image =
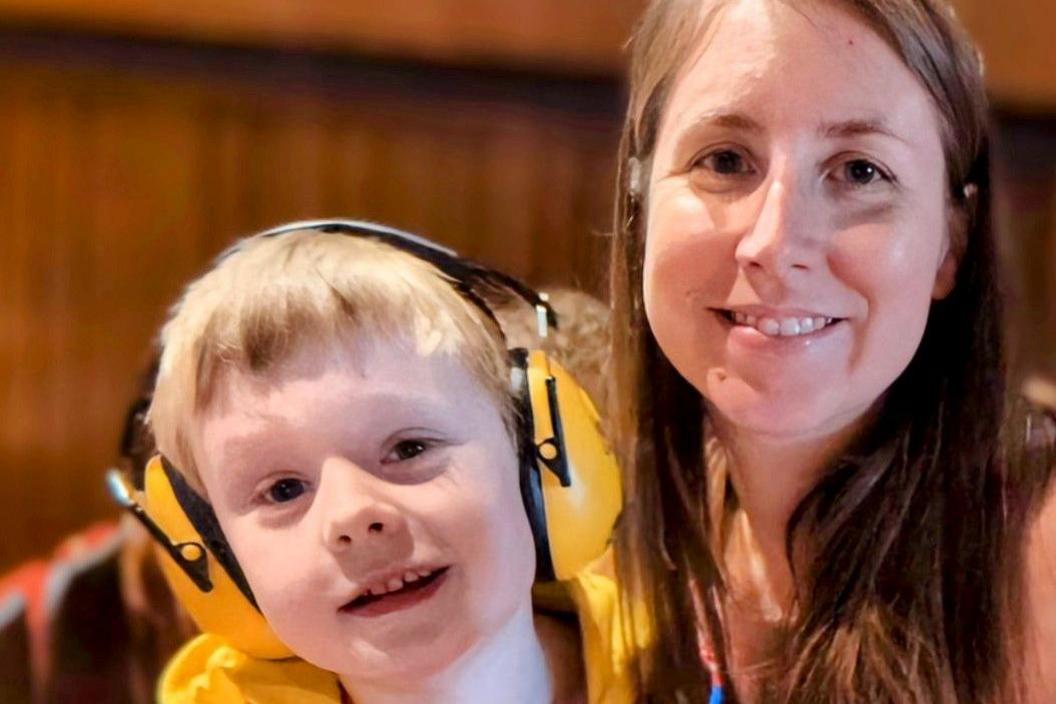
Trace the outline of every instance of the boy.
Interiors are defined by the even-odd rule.
[[[298,659],[291,661],[255,661],[208,634],[186,646],[162,681],[162,702],[252,701],[389,702],[615,702],[631,700],[621,667],[611,582],[587,572],[569,588],[580,615],[579,631],[556,618],[532,612],[535,542],[522,502],[518,465],[518,409],[509,384],[511,368],[501,333],[476,294],[466,295],[427,261],[372,238],[305,228],[243,241],[187,289],[162,332],[162,360],[150,415],[158,449],[209,503],[269,626]]]

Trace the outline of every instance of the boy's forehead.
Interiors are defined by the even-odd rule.
[[[321,334],[305,332],[288,341],[280,352],[265,362],[254,365],[244,358],[221,365],[216,380],[218,389],[224,390],[241,389],[262,391],[295,379],[301,379],[335,372],[352,377],[362,377],[367,374],[371,358],[378,355],[405,355],[415,347],[409,336],[373,335],[365,332]]]
[[[200,447],[218,461],[217,454],[227,455],[245,450],[255,451],[270,441],[268,434],[278,429],[302,435],[340,431],[354,437],[361,430],[369,435],[375,428],[411,423],[426,427],[445,427],[459,424],[466,417],[485,412],[504,416],[502,403],[459,359],[443,353],[423,355],[403,344],[378,343],[365,347],[306,346],[294,360],[261,372],[236,367],[226,371],[209,406],[201,411],[195,424]]]
[[[259,369],[250,369],[246,364],[228,364],[220,371],[215,384],[216,391],[204,413],[225,413],[235,404],[249,415],[265,420],[275,418],[263,401],[285,395],[316,380],[325,379],[328,386],[338,387],[358,394],[380,394],[379,398],[403,396],[418,403],[425,403],[432,395],[442,398],[450,395],[485,394],[485,386],[461,356],[436,349],[425,350],[408,336],[360,335],[331,339],[304,340],[286,355]],[[246,401],[251,398],[258,402],[247,408]]]

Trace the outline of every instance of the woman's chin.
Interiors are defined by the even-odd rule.
[[[835,433],[843,423],[838,401],[828,393],[799,389],[786,390],[771,388],[761,391],[739,380],[728,378],[718,388],[710,387],[706,396],[709,408],[717,420],[736,432],[788,440],[826,434],[830,430]]]

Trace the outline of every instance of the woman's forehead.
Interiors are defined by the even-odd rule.
[[[921,120],[928,116],[937,127],[929,95],[891,47],[863,21],[831,3],[790,3],[773,0],[741,0],[724,7],[704,31],[677,74],[661,129],[683,130],[707,120],[761,127],[778,120],[812,123],[817,132],[831,132],[832,127],[849,123],[875,125],[910,139],[920,132]]]

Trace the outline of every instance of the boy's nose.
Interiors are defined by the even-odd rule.
[[[406,521],[402,513],[384,493],[384,481],[349,463],[341,463],[342,467],[333,465],[318,490],[323,498],[322,537],[327,546],[335,552],[397,540],[407,533]]]
[[[339,551],[369,542],[392,539],[403,532],[405,526],[401,515],[392,508],[377,502],[356,501],[357,506],[351,506],[328,519],[324,528],[324,539],[332,550]]]

